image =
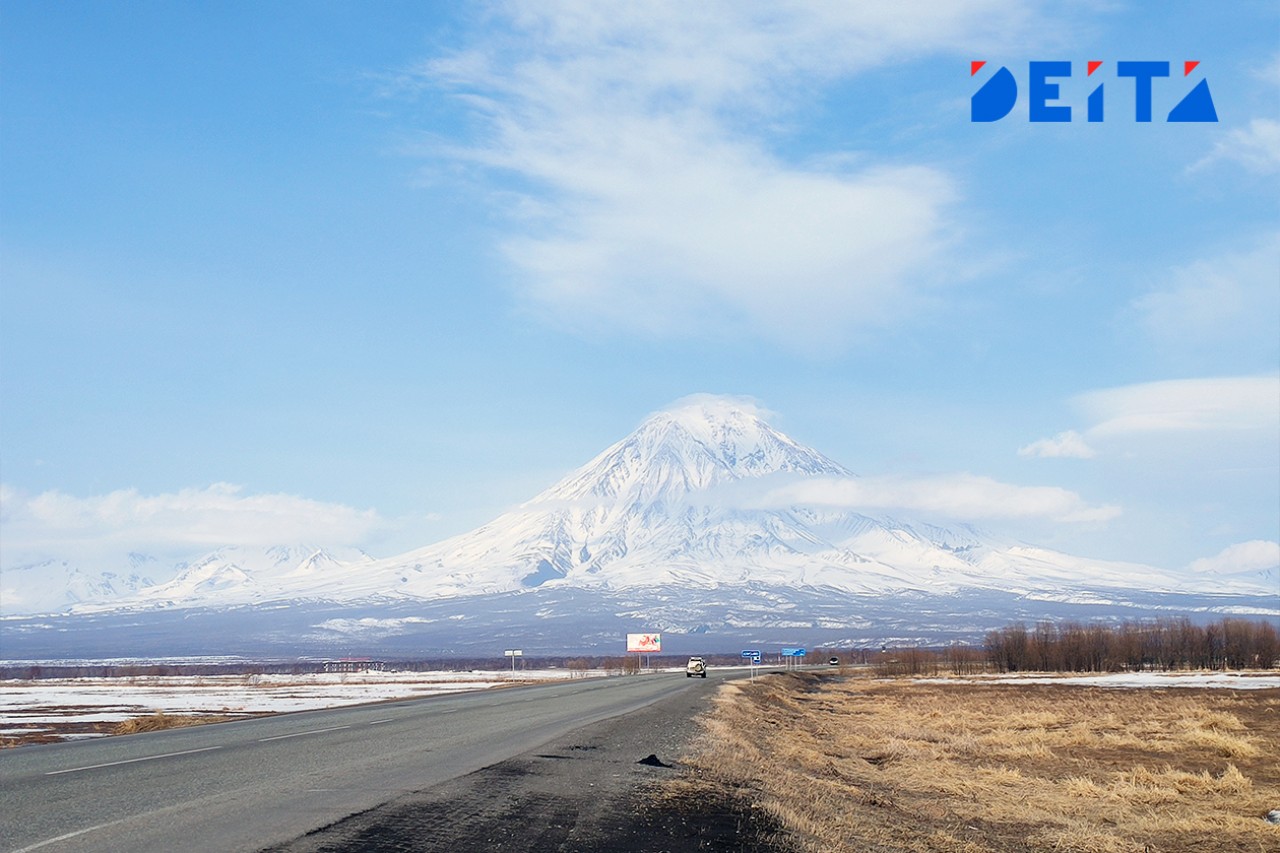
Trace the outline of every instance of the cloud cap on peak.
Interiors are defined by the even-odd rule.
[[[679,420],[699,417],[707,419],[735,419],[744,416],[764,421],[776,417],[776,413],[766,408],[755,398],[747,396],[714,394],[710,393],[695,393],[680,398],[650,415],[649,418],[667,416]]]

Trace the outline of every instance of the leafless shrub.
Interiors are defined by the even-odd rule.
[[[135,717],[120,722],[112,730],[111,734],[120,735],[202,725],[212,723],[229,721],[242,718],[230,715],[199,715],[167,714],[162,711],[158,711],[153,714]]]

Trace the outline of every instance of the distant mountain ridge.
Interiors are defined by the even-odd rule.
[[[67,588],[29,600],[64,602],[60,608],[74,615],[263,607],[400,609],[429,603],[433,611],[475,615],[501,598],[513,632],[539,619],[550,599],[571,610],[574,597],[593,602],[582,614],[581,637],[599,635],[599,622],[621,619],[683,633],[750,630],[778,615],[762,616],[760,601],[770,601],[798,627],[839,629],[840,618],[862,630],[875,627],[856,614],[904,597],[930,600],[930,611],[945,610],[948,597],[1050,602],[1091,608],[1184,607],[1195,601],[1203,613],[1275,609],[1276,574],[1212,579],[1207,583],[1148,566],[1083,559],[990,536],[975,529],[875,517],[854,511],[798,505],[768,508],[740,498],[779,480],[852,478],[850,470],[771,427],[749,401],[699,395],[645,418],[636,430],[526,503],[474,530],[395,557],[376,559],[360,552],[292,546],[258,549],[229,546],[184,564],[169,580],[157,583],[138,573],[97,582],[85,571],[54,579]],[[837,606],[843,617],[805,613]],[[1170,596],[1165,605],[1151,604],[1153,596]],[[398,623],[407,631],[422,621]]]

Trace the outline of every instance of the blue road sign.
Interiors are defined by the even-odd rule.
[[[761,658],[762,654],[760,650],[743,650],[740,655],[744,658],[750,658],[758,660]]]
[[[787,657],[803,657],[807,654],[807,650],[803,648],[784,648],[781,652],[782,656]]]

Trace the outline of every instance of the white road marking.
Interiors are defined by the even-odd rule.
[[[392,721],[396,718],[387,718],[368,722],[366,725],[376,725]]]
[[[350,724],[333,727],[276,736],[258,739],[258,742],[265,742],[316,734],[351,728]]]
[[[21,848],[10,853],[26,853],[82,835],[121,823],[129,818],[123,818],[116,820],[79,830],[62,835]]]
[[[127,764],[198,753],[221,749],[221,745],[203,748],[124,760],[82,767],[46,772],[45,775],[56,775],[77,772]]]

